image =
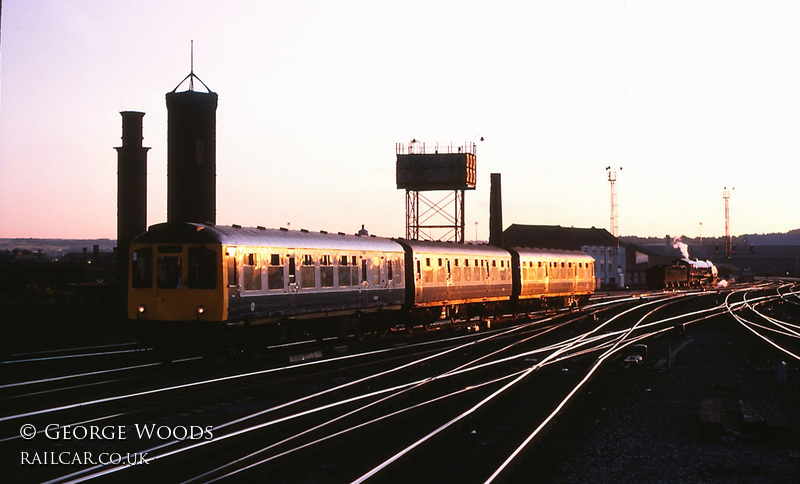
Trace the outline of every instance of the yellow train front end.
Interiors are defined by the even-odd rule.
[[[135,243],[131,244],[128,292],[128,319],[149,323],[149,331],[169,331],[170,326],[186,327],[190,323],[208,323],[225,321],[227,317],[227,289],[225,284],[220,245],[203,244]]]

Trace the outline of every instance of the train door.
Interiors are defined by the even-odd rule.
[[[225,247],[224,255],[225,257],[227,284],[228,308],[228,318],[235,317],[239,314],[240,308],[240,292],[239,283],[240,279],[239,270],[240,265],[237,258],[237,247]]]
[[[422,263],[421,258],[417,255],[415,255],[413,263],[414,263],[414,291],[415,289],[414,300],[419,302],[422,298],[423,290],[423,284]]]

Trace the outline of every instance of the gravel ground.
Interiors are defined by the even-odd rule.
[[[650,343],[648,354],[642,365],[625,367],[621,361],[611,364],[569,408],[567,415],[559,419],[541,442],[528,452],[506,477],[507,482],[739,482],[800,483],[800,369],[798,363],[779,353],[742,328],[732,318],[724,317],[687,328],[685,335]],[[721,405],[718,423],[702,423],[700,415],[703,398],[718,398]],[[762,418],[768,405],[785,419],[783,426],[770,426]],[[781,361],[788,363],[788,376],[784,384],[778,384],[778,367]],[[671,369],[666,359],[671,346],[673,353]],[[742,407],[757,410],[743,414]],[[754,417],[755,422],[746,422],[747,415]]]

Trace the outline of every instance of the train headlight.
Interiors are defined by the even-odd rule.
[[[145,305],[139,305],[137,309],[137,311],[140,315],[141,314],[145,313],[146,308]]]
[[[202,306],[198,306],[196,311],[198,316],[204,314],[205,310],[206,309]]]

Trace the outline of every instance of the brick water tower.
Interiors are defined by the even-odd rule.
[[[166,94],[166,101],[168,112],[168,144],[167,148],[168,168],[168,185],[167,222],[216,223],[216,112],[218,97],[194,74],[193,70],[173,91]],[[207,92],[194,91],[194,80],[203,85]],[[176,91],[188,80],[188,90],[180,92]]]

